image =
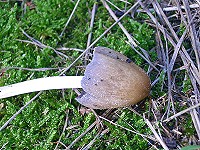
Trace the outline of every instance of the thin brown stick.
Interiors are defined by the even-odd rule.
[[[52,50],[60,57],[62,56],[68,59],[68,58],[69,57],[64,54],[58,51],[51,47],[46,45],[35,39],[29,35],[22,29],[21,28],[22,33],[32,41],[24,40],[22,40],[18,39],[16,40],[23,42],[33,44],[43,49],[46,48],[48,48]]]
[[[158,134],[152,125],[149,120],[144,117],[144,120],[151,130],[156,138],[160,143],[165,150],[169,150],[169,148],[167,146]]]
[[[90,28],[91,31],[90,32],[88,35],[87,46],[86,48],[90,46],[92,39],[92,31],[94,23],[95,16],[97,8],[97,4],[95,3],[94,3],[91,15]],[[88,61],[88,56],[90,51],[88,50],[85,55],[84,63],[85,62],[84,64],[87,65]]]
[[[6,68],[5,69],[5,70],[9,70],[13,69],[20,70],[33,71],[43,71],[54,70],[58,70],[63,68],[30,68],[16,67],[8,67]]]
[[[94,24],[95,15],[96,13],[97,5],[98,4],[94,3],[91,15],[90,28],[91,31],[90,32],[88,35],[87,46],[88,48],[90,46],[92,37],[92,31]]]
[[[67,148],[68,149],[69,149],[76,143],[87,133],[92,129],[93,129],[97,122],[96,120],[95,122],[94,122],[82,133],[72,142],[71,143]]]
[[[195,128],[197,133],[198,138],[200,139],[200,125],[199,121],[196,110],[194,109],[190,111],[190,114]]]
[[[164,120],[163,122],[168,122],[175,118],[176,118],[181,115],[193,109],[200,107],[200,103],[197,104],[186,109],[177,113],[174,115]]]
[[[77,8],[80,1],[81,0],[79,0],[75,3],[77,4],[75,5],[73,10],[68,19],[60,35],[59,36],[61,39],[63,35],[71,19],[75,12],[75,11]]]
[[[102,133],[102,129],[100,130],[99,131],[91,141],[83,148],[81,149],[83,150],[87,150],[93,145],[96,140],[100,135]]]
[[[190,34],[192,45],[195,55],[196,61],[198,67],[199,73],[200,71],[200,52],[199,39],[197,38],[197,34],[195,29],[195,25],[193,24],[191,24],[190,27]],[[187,19],[189,23],[192,18],[192,14],[191,14],[188,0],[183,0],[183,5],[184,3]]]
[[[72,50],[80,52],[83,52],[84,50],[76,48],[72,48],[60,47],[61,48],[56,48],[56,50],[68,51],[72,51]]]
[[[113,122],[108,119],[101,116],[98,117],[114,125],[126,130],[138,135],[139,135],[146,138],[150,139],[154,141],[158,141],[156,139],[150,136],[145,135],[140,133],[136,131],[131,130],[118,124]]]

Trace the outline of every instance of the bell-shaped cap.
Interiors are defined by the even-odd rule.
[[[150,89],[150,80],[144,70],[139,67],[135,64],[128,58],[120,53],[105,47],[96,47],[93,54],[93,58],[86,68],[84,76],[81,83],[83,89],[83,93],[78,97],[76,99],[78,102],[87,107],[95,109],[105,109],[114,108],[132,105],[142,100],[149,95]]]

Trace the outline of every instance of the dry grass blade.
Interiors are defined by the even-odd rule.
[[[163,148],[163,149],[168,150],[170,149],[167,147],[167,146],[158,134],[152,125],[149,120],[144,117],[144,119],[146,123],[153,133],[158,141],[159,141]]]
[[[113,6],[113,7],[122,12],[124,10],[122,10],[118,7],[108,0],[106,0],[107,2]]]
[[[94,140],[89,141],[91,142],[89,143],[84,147],[83,146],[82,150],[86,150],[90,149],[90,148],[94,143],[98,137],[99,137],[102,132],[102,129],[100,130],[99,131],[95,136],[93,139]]]
[[[62,144],[61,139],[63,136],[63,135],[67,129],[69,119],[68,115],[69,117],[70,110],[68,109],[67,108],[65,121],[62,131],[62,132],[60,136],[54,149],[55,150],[57,150],[59,145],[60,144],[61,144],[67,149],[67,146],[63,144]],[[70,100],[70,102],[72,98],[72,94],[73,94],[71,91]],[[71,127],[68,127],[68,129],[70,129],[77,126],[75,126],[75,125]],[[64,98],[66,97],[64,96],[63,96]]]
[[[56,50],[65,51],[74,51],[83,52],[84,50],[76,48],[72,48],[60,47],[61,48],[57,48]]]
[[[90,46],[92,39],[92,31],[93,29],[95,16],[97,8],[98,8],[96,3],[94,3],[91,14],[90,29],[91,30],[89,34],[88,33],[87,47],[86,48]],[[85,55],[85,59],[83,60],[85,60],[84,64],[87,65],[88,61],[88,59],[90,51],[88,50]]]
[[[90,28],[91,31],[90,32],[88,35],[88,36],[87,46],[88,48],[91,43],[92,35],[92,31],[94,24],[95,15],[96,13],[97,5],[98,4],[94,3],[91,15]]]
[[[195,25],[193,24],[191,24],[190,27],[190,35],[193,49],[195,54],[196,61],[197,67],[198,65],[198,69],[200,72],[200,47],[199,43],[200,45],[198,38],[197,39],[197,34],[195,29]],[[190,9],[188,0],[183,0],[183,4],[184,4],[187,17],[188,22],[192,19],[192,15]]]
[[[81,136],[79,136],[72,142],[71,143],[67,148],[68,149],[69,149],[76,143],[86,134],[93,128],[94,128],[94,127],[97,123],[99,121],[96,121],[90,125],[84,132],[79,135]]]
[[[195,109],[194,109],[190,111],[190,114],[195,128],[199,139],[200,139],[200,122],[198,116],[198,115]]]
[[[9,143],[7,142],[5,143],[4,143],[0,149],[0,150],[4,150],[6,145]]]
[[[95,122],[94,122],[82,133],[66,148],[69,149],[76,143],[91,130],[95,127],[95,125],[97,126],[99,131],[98,132],[95,137],[94,137],[92,141],[89,141],[91,142],[87,144],[83,149],[89,149],[92,145],[102,132],[102,125],[101,125],[99,117],[94,110],[91,109],[94,114],[97,118]],[[104,112],[103,116],[107,116],[110,111],[105,111],[107,112]]]
[[[175,49],[170,62],[169,67],[170,73],[172,71],[174,64],[180,49],[185,37],[190,26],[193,21],[193,20],[196,16],[197,12],[193,17],[189,24],[187,26],[183,34],[177,44],[175,48],[173,49]]]
[[[192,106],[182,111],[177,113],[174,115],[164,120],[163,122],[168,122],[175,118],[176,118],[181,115],[187,112],[192,110],[193,109],[200,107],[200,103],[197,104]]]
[[[113,122],[108,119],[101,116],[98,117],[114,125],[126,130],[138,135],[139,135],[148,139],[150,139],[154,141],[158,141],[156,139],[150,136],[145,135],[140,133],[136,131],[131,130],[118,124]]]
[[[67,21],[59,37],[62,38],[63,35],[69,23],[72,18],[72,17],[74,14],[77,8],[80,1],[81,0],[79,0],[75,3],[77,4],[75,5],[73,10],[71,14],[70,15],[70,16]]]
[[[49,46],[47,46],[39,41],[35,39],[29,35],[22,29],[21,30],[25,36],[29,38],[31,41],[26,40],[22,40],[18,39],[16,40],[23,42],[33,44],[43,49],[43,48],[47,48],[52,49],[60,58],[62,56],[66,58],[66,59],[69,57],[64,54],[60,52]]]
[[[16,69],[17,70],[21,70],[34,71],[43,71],[54,70],[58,70],[63,68],[33,68],[35,69],[29,68],[15,67],[7,67],[9,68],[5,68],[5,70]]]
[[[182,40],[179,39],[177,35],[173,29],[173,28],[169,21],[167,17],[164,13],[161,7],[158,2],[153,2],[153,6],[157,9],[155,10],[158,10],[157,14],[161,14],[160,17],[163,18],[163,19],[167,25],[169,30],[170,30],[174,37],[178,42],[181,42],[177,44],[176,43],[174,54],[172,57],[172,62],[175,62],[175,60],[177,56],[179,49],[176,48],[179,48],[180,44],[181,44],[184,37],[185,36],[182,36]],[[173,64],[174,63],[170,63],[169,68],[169,70],[172,70]],[[165,31],[164,33],[166,33]]]
[[[140,55],[145,61],[149,63],[149,65],[157,71],[159,72],[159,71],[153,63],[139,52],[133,45],[131,45],[128,43],[136,53]]]
[[[57,150],[58,146],[61,142],[61,140],[62,136],[65,131],[67,127],[68,117],[68,115],[66,115],[65,123],[63,127],[63,130],[60,136],[58,142],[57,140],[56,148],[55,146],[54,150]],[[67,147],[68,146],[63,145],[64,146],[65,146],[66,149]]]

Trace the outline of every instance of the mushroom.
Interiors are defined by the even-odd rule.
[[[94,55],[92,61],[87,65],[85,73],[83,79],[81,80],[81,84],[84,91],[80,96],[75,99],[83,105],[95,109],[104,109],[121,107],[130,105],[135,104],[143,99],[149,95],[150,89],[150,79],[142,69],[136,65],[128,58],[120,53],[110,49],[103,47],[97,47],[94,51]]]
[[[16,95],[37,91],[44,90],[56,89],[73,88],[83,88],[83,92],[76,99],[79,103],[87,107],[95,109],[102,109],[115,108],[132,105],[142,100],[149,95],[150,89],[150,80],[144,70],[139,67],[135,64],[128,58],[120,53],[105,47],[96,47],[93,54],[93,58],[86,68],[83,78],[82,76],[62,76],[42,78],[36,79],[15,84],[3,87],[0,87],[0,98],[4,98]]]

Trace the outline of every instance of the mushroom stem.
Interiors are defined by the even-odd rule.
[[[5,98],[14,96],[27,93],[39,91],[46,90],[58,89],[75,88],[82,88],[81,83],[83,76],[54,76],[52,77],[40,78],[22,82],[6,86],[2,87],[0,87],[0,98]]]

